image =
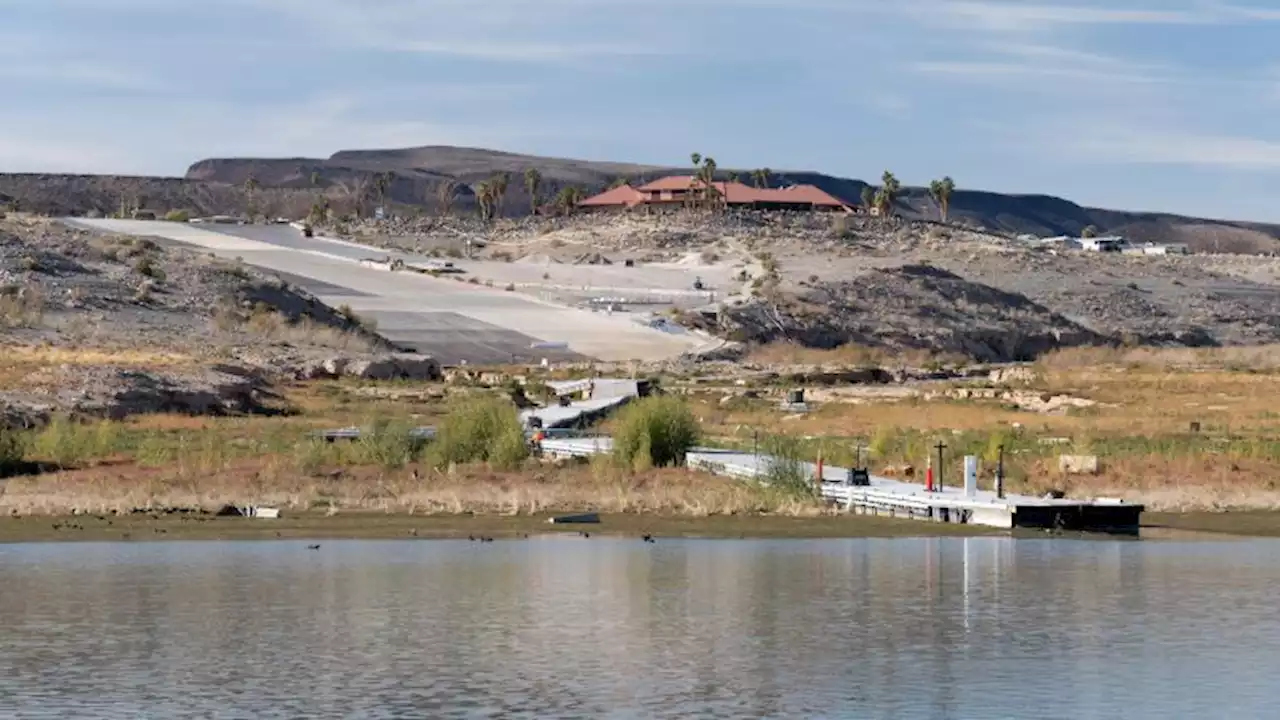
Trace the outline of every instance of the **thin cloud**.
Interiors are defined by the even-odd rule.
[[[82,90],[134,92],[156,92],[164,90],[164,86],[147,73],[109,65],[79,61],[45,61],[47,62],[0,63],[0,79],[65,85]]]
[[[1054,133],[1043,135],[1040,140],[1054,145],[1075,161],[1085,157],[1092,161],[1106,163],[1188,166],[1221,170],[1256,172],[1280,172],[1280,140],[1255,137],[1145,127],[1099,126],[1096,121],[1092,123],[1081,122],[1068,125],[1064,122]]]
[[[1224,24],[1263,20],[1280,20],[1280,10],[1220,4],[1165,2],[1160,8],[1120,6],[1110,3],[1068,3],[1048,4],[994,0],[903,0],[900,8],[920,19],[937,21],[983,31],[1006,33],[1043,31],[1076,26],[1121,25],[1195,25]]]

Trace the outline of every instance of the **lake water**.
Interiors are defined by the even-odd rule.
[[[1280,542],[1118,542],[995,538],[787,541],[619,540],[575,537],[487,543],[461,541],[325,542],[317,552],[295,542],[23,545],[0,546],[0,718],[764,718],[1280,718]]]

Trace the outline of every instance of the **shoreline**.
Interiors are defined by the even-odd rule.
[[[191,513],[140,513],[109,515],[36,515],[0,518],[0,544],[85,542],[455,539],[473,537],[500,540],[525,539],[542,535],[629,537],[724,539],[837,539],[969,537],[1136,539],[1124,536],[1056,534],[867,516],[831,515],[808,517],[770,515],[682,516],[654,514],[601,514],[598,524],[550,524],[551,515],[412,515],[365,511],[330,514],[322,512],[288,513],[277,519],[225,517]],[[1280,512],[1240,512],[1236,513],[1147,513],[1138,540],[1220,540],[1280,537]]]

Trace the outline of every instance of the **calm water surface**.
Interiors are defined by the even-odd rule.
[[[1277,718],[1280,710],[1280,542],[1174,543],[980,539],[773,541],[661,541],[551,538],[512,542],[325,542],[318,552],[292,542],[0,546],[0,718],[760,718]]]

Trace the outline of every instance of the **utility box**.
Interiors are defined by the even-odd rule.
[[[964,456],[964,496],[968,498],[976,497],[977,490],[978,458],[975,456]]]
[[[847,484],[851,486],[865,487],[870,485],[870,480],[869,471],[864,468],[852,468],[848,470],[847,479]]]

